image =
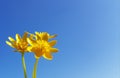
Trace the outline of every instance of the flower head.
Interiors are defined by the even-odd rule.
[[[42,56],[47,59],[50,60],[52,60],[53,57],[52,56],[53,51],[54,52],[58,52],[58,49],[57,48],[53,48],[53,47],[56,43],[58,41],[54,40],[50,41],[48,40],[57,36],[55,35],[51,35],[46,32],[42,32],[38,33],[40,32],[35,32],[35,37],[32,36],[34,35],[29,36],[31,37],[27,39],[29,44],[31,45],[28,47],[28,49],[30,52],[34,52],[35,56],[37,59],[41,57]]]
[[[9,41],[6,41],[7,44],[13,48],[15,48],[15,51],[21,52],[22,53],[27,52],[28,42],[27,43],[27,38],[28,32],[25,32],[22,38],[21,37],[19,34],[16,34],[16,40],[11,37],[8,37]]]

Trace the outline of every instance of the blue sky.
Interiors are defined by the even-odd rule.
[[[58,38],[54,38],[59,41],[55,47],[59,48],[59,52],[55,54],[53,54],[54,57],[52,61],[49,61],[43,58],[40,59],[39,62],[37,74],[37,78],[120,78],[120,4],[119,6],[120,2],[119,0],[0,0],[0,26],[1,28],[0,33],[1,31],[0,38],[0,47],[1,45],[0,52],[0,77],[5,78],[24,78],[23,73],[21,61],[21,57],[20,53],[15,53],[11,51],[15,50],[7,45],[6,45],[5,41],[8,40],[8,36],[10,36],[14,37],[16,33],[23,34],[25,30],[26,31],[33,33],[36,31],[42,32],[43,31],[49,32],[51,34],[58,34]],[[25,58],[26,60],[28,77],[31,78],[34,61],[35,61],[34,56],[32,53],[28,53],[30,54],[25,54]]]

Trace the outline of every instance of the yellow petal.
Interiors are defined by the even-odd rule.
[[[28,43],[31,45],[35,45],[36,43],[36,41],[32,39],[28,38],[27,39]]]
[[[35,35],[34,34],[30,34],[30,39],[34,39],[35,37]]]
[[[25,32],[22,39],[25,41],[27,40],[28,32]]]
[[[51,48],[50,51],[53,52],[58,52],[58,49],[56,48]]]
[[[21,38],[19,34],[16,34],[16,41],[19,42],[21,41]]]
[[[35,52],[35,56],[40,58],[43,54],[42,52]]]
[[[40,57],[44,54],[43,53],[40,49],[41,48],[32,47],[31,49],[32,53],[33,51],[36,57]]]
[[[13,44],[8,41],[6,41],[6,45],[7,44],[10,46],[14,48]]]
[[[36,36],[36,40],[41,40],[42,38],[41,37],[41,33],[37,32],[35,32]]]
[[[11,37],[8,37],[8,39],[12,42],[16,41]]]
[[[32,47],[30,45],[28,48],[27,46],[27,51],[31,52]]]
[[[43,57],[47,59],[48,60],[52,60],[53,57],[52,56],[50,52],[45,52],[47,53],[44,53]]]
[[[54,35],[49,36],[49,39],[54,38],[58,35],[56,34]]]
[[[40,33],[39,32],[35,32],[35,34],[39,35]]]
[[[36,34],[36,40],[40,40],[43,39],[39,36],[41,35]]]
[[[51,46],[53,46],[58,42],[56,40],[53,40],[49,42],[50,47]]]
[[[48,33],[47,32],[43,32],[41,36],[43,40],[48,41]]]

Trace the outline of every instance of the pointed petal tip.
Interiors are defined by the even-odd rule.
[[[16,41],[11,37],[8,37],[8,39],[12,42]]]
[[[54,38],[58,36],[59,35],[56,34],[49,36],[49,39]]]
[[[60,51],[56,48],[51,48],[51,50],[50,48],[51,52],[56,52]]]
[[[13,44],[11,42],[7,41],[6,40],[6,44],[14,48]]]
[[[53,40],[49,42],[49,44],[50,46],[54,46],[57,42],[57,40]]]

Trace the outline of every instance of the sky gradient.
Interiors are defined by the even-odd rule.
[[[0,35],[0,47],[0,77],[5,78],[24,78],[21,60],[21,56],[20,53],[14,53],[13,51],[14,49],[8,46],[4,41],[8,40],[8,36],[10,36],[14,38],[16,33],[20,34],[21,35],[26,31],[33,33],[36,31],[41,32],[45,31],[51,34],[58,34],[57,38],[54,39],[58,40],[58,44],[54,47],[59,48],[59,52],[52,55],[54,57],[52,61],[47,60],[43,58],[40,58],[38,66],[37,77],[38,78],[120,78],[120,1],[118,0],[0,0],[0,28],[1,26]],[[35,60],[33,53],[27,53],[26,52],[25,57],[27,68],[28,78],[32,78],[32,71]]]

